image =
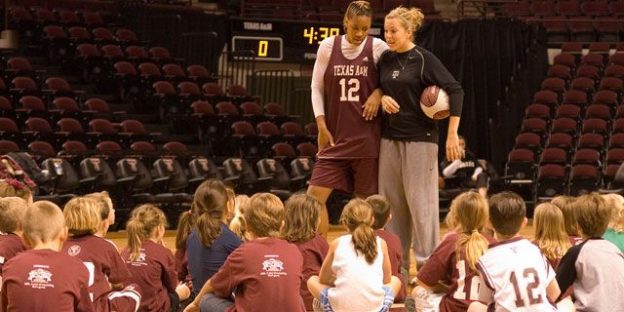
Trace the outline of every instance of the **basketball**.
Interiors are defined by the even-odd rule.
[[[433,85],[426,88],[421,95],[420,102],[421,108],[426,115],[431,119],[438,120],[446,118],[450,115],[449,106],[449,97],[447,93],[442,89],[435,85]]]

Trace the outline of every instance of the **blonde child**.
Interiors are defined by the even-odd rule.
[[[245,209],[249,202],[249,196],[242,194],[236,196],[235,199],[234,212],[233,217],[229,224],[229,228],[239,237],[244,240],[244,236],[245,230],[243,217]]]
[[[202,285],[217,272],[231,253],[242,244],[241,239],[229,229],[226,222],[229,214],[228,209],[228,194],[225,186],[220,180],[206,180],[196,190],[192,204],[191,217],[192,229],[187,241],[187,250],[188,267],[192,278],[193,294],[197,295]]]
[[[28,207],[25,201],[18,197],[7,197],[5,198],[0,198],[0,285],[2,278],[2,268],[4,264],[19,253],[25,251],[26,247],[23,242],[23,231],[22,227],[23,221],[23,217]]]
[[[440,311],[466,311],[472,301],[478,300],[479,287],[485,287],[479,284],[479,278],[476,265],[479,259],[488,248],[489,244],[494,242],[493,238],[483,234],[485,228],[488,221],[488,205],[486,199],[477,192],[467,192],[459,195],[452,201],[449,214],[453,215],[456,223],[456,232],[448,235],[438,246],[423,267],[418,271],[417,278],[418,287],[414,289],[413,294],[417,309],[432,308],[429,296],[435,286],[439,283],[449,285],[439,304]]]
[[[86,197],[95,199],[98,203],[100,207],[101,224],[97,231],[94,235],[101,237],[105,237],[107,233],[110,226],[114,225],[115,221],[115,211],[112,200],[108,192],[107,191],[103,191],[85,195]]]
[[[561,292],[556,280],[554,271],[537,246],[519,235],[520,230],[527,224],[526,211],[526,205],[523,199],[516,193],[505,191],[492,196],[489,200],[489,219],[495,231],[495,238],[498,242],[490,245],[487,251],[480,257],[476,267],[480,274],[479,301],[473,301],[469,307],[469,312],[484,311],[510,311],[537,312],[558,311],[551,303],[557,299]]]
[[[404,280],[404,275],[401,273],[403,257],[403,251],[399,237],[395,234],[383,228],[389,223],[392,218],[390,204],[383,195],[372,195],[365,199],[374,211],[374,220],[373,227],[376,235],[385,241],[388,249],[388,254],[390,261],[393,276],[395,276],[400,279],[402,283],[401,290],[394,297],[396,303],[404,302],[407,294],[407,288]]]
[[[550,203],[543,203],[538,205],[535,209],[533,222],[535,231],[534,243],[537,245],[556,271],[560,260],[570,247],[572,243],[565,231],[564,224],[564,219],[562,211],[557,207]]]
[[[401,280],[392,275],[387,246],[384,240],[376,236],[373,228],[374,214],[370,205],[364,199],[352,199],[344,208],[340,219],[341,223],[349,233],[334,240],[330,245],[329,252],[323,263],[319,276],[312,276],[308,281],[308,288],[321,307],[315,305],[315,310],[330,311],[376,311],[388,311],[394,300],[394,296],[401,290]]]
[[[619,311],[624,305],[624,296],[617,295],[624,292],[624,255],[616,246],[602,238],[608,226],[612,212],[612,208],[603,197],[596,193],[592,193],[578,197],[574,203],[573,208],[578,225],[579,231],[583,239],[581,244],[571,247],[561,260],[557,273],[557,281],[563,290],[573,285],[574,305],[577,311],[590,311],[594,312],[611,311]]]
[[[8,261],[3,267],[3,279],[0,303],[0,311],[27,311],[50,312],[65,311],[88,312],[94,311],[88,291],[88,285],[90,276],[86,267],[77,259],[60,252],[62,244],[67,238],[67,228],[60,208],[51,202],[41,201],[31,205],[25,213],[23,225],[25,240],[32,249],[23,252]]]
[[[575,197],[563,195],[554,197],[551,201],[551,203],[556,206],[562,211],[564,219],[564,225],[566,233],[567,233],[571,243],[573,246],[583,242],[578,231],[577,224],[573,208],[574,201],[576,200]]]
[[[193,302],[186,308],[185,312],[199,311],[201,305],[201,311],[219,312],[226,311],[245,311],[300,312],[306,311],[299,293],[303,261],[301,254],[295,245],[279,238],[280,231],[284,218],[284,207],[281,201],[277,196],[267,193],[259,193],[252,196],[250,200],[250,209],[245,210],[246,231],[249,241],[242,245],[231,254],[217,273],[206,282]]]
[[[149,312],[162,312],[177,311],[180,300],[185,300],[190,294],[190,290],[182,283],[178,288],[178,281],[174,257],[171,251],[162,244],[167,222],[165,215],[161,210],[152,205],[144,204],[134,209],[128,222],[126,228],[128,236],[128,244],[121,254],[132,276],[131,281],[139,286],[142,291],[142,300],[138,311]]]
[[[65,253],[82,261],[89,271],[90,277],[89,292],[94,304],[94,309],[99,312],[118,311],[136,311],[136,307],[140,304],[140,295],[135,289],[134,285],[128,285],[131,277],[127,268],[114,243],[95,235],[100,228],[102,219],[100,212],[101,207],[98,201],[93,198],[85,197],[75,197],[66,203],[63,212],[69,233],[69,238],[64,244],[62,250]],[[124,288],[124,284],[129,286]],[[113,289],[122,291],[112,291]]]
[[[325,238],[318,234],[319,216],[322,207],[319,201],[309,195],[301,194],[297,194],[290,197],[286,203],[285,208],[285,213],[284,224],[281,235],[283,239],[297,246],[303,257],[303,281],[307,281],[312,276],[319,274],[322,263],[328,252],[329,246]],[[311,311],[312,307],[313,298],[309,291],[305,282],[302,281],[300,291],[301,297],[303,298],[306,310]]]
[[[609,241],[614,244],[624,253],[624,199],[621,195],[617,194],[607,194],[602,196],[606,199],[608,205],[612,207],[613,211],[609,225],[603,237],[604,239]]]

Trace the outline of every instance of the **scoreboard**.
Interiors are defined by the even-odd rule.
[[[287,63],[312,63],[316,58],[316,52],[321,41],[328,37],[344,34],[342,22],[302,21],[295,21],[260,19],[250,19],[238,17],[230,17],[231,40],[229,47],[230,51],[236,51],[251,50],[259,61],[279,61]],[[369,31],[370,35],[379,37],[381,33],[381,27],[373,25]]]

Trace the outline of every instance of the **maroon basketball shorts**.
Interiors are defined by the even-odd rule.
[[[361,196],[370,196],[378,193],[378,158],[334,159],[321,158],[317,161],[314,166],[310,184],[311,185],[329,188],[349,193],[354,193]]]

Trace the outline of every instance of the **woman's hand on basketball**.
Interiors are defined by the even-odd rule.
[[[400,108],[400,105],[391,97],[387,95],[383,95],[381,99],[381,104],[382,108],[386,113],[391,114],[398,113]]]
[[[447,137],[446,144],[446,157],[448,161],[452,161],[456,160],[461,159],[464,157],[464,150],[460,147],[459,142],[459,138],[457,133],[449,133]]]
[[[327,145],[331,146],[335,145],[333,136],[327,128],[319,128],[318,137],[317,136],[318,150],[320,151],[324,149]]]

